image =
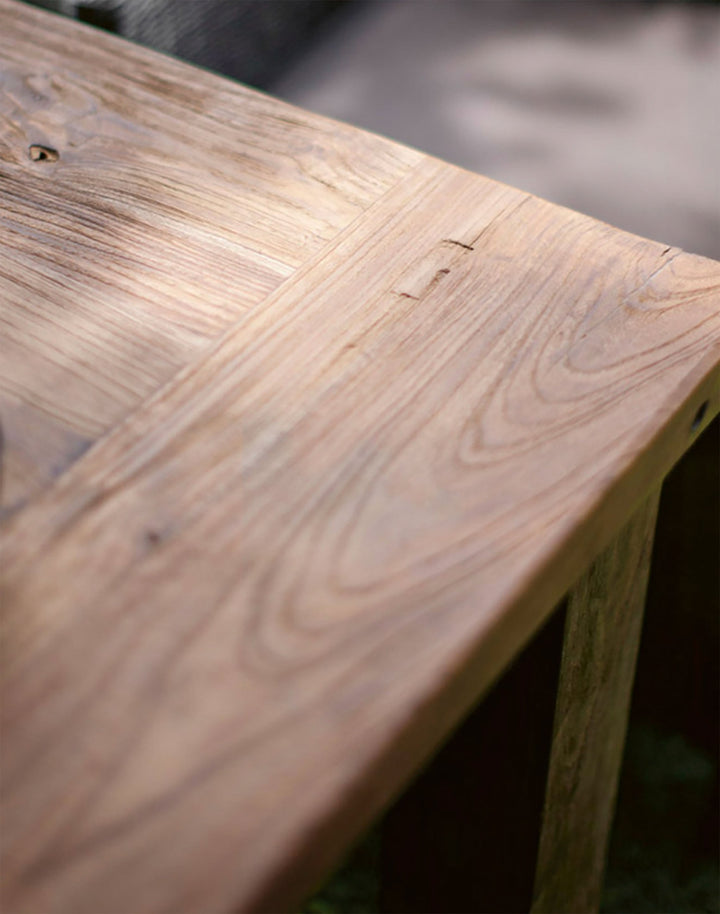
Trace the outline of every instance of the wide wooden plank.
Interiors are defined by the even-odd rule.
[[[590,914],[600,907],[608,844],[613,817],[639,645],[660,491],[655,491],[571,590],[568,603],[550,763],[532,907],[533,914]]]
[[[8,521],[3,529],[2,804],[6,911],[105,912],[283,910],[296,902],[459,719],[719,408],[720,265],[624,233],[482,178],[428,159],[355,222],[316,262],[300,268],[260,309],[246,313],[219,343],[74,464],[47,492]]]
[[[246,309],[255,306],[420,160],[420,154],[391,142],[311,114],[182,63],[25,5],[0,0],[0,416],[7,441],[5,508],[16,505],[63,468],[84,447],[117,422]]]

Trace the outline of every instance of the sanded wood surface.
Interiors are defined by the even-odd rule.
[[[258,303],[235,308],[234,281],[189,313],[204,346],[168,367],[177,374],[158,390],[159,374],[119,411],[126,418],[2,525],[1,767],[3,911],[31,914],[128,914],[291,909],[465,713],[718,409],[720,265],[625,233],[483,178],[393,146],[381,194],[372,150],[365,173],[352,131],[342,151],[342,128],[333,127],[338,159],[348,158],[376,193],[307,255],[287,256],[292,272]],[[121,186],[106,232],[119,246],[136,244],[131,282],[145,273],[137,252],[146,236],[164,278],[184,271],[183,215],[167,238],[132,222],[133,185]],[[222,87],[206,144],[224,137],[222,121],[247,124],[258,97],[199,74]],[[144,60],[148,105],[167,72],[194,86],[195,70],[130,49]],[[304,201],[294,227],[303,232],[305,206],[323,211],[323,192],[287,159],[288,181]],[[0,280],[19,316],[18,283],[41,284],[52,267],[33,259]],[[16,358],[18,410],[48,387],[43,356],[32,388]],[[3,162],[3,187],[45,181],[26,169],[62,164]],[[233,246],[238,223],[211,206],[205,210],[207,231]],[[244,185],[238,197],[279,206],[270,177],[261,191]],[[95,302],[99,282],[73,285],[80,308]],[[277,243],[264,236],[252,243],[281,261]],[[168,195],[183,178],[181,166],[168,179]],[[97,52],[96,65],[112,70],[111,56]],[[144,298],[134,284],[127,292],[129,305]],[[195,111],[191,91],[176,112]],[[54,183],[40,198],[53,200],[63,187]],[[33,142],[60,144],[56,136],[29,136]],[[33,35],[34,13],[17,27]],[[67,422],[54,400],[46,412]],[[27,212],[28,233],[42,215]]]
[[[383,139],[305,112],[238,85],[61,18],[0,0],[0,281],[2,285],[0,407],[7,443],[4,507],[9,509],[50,479],[245,310],[257,305],[301,264],[317,252],[420,159],[420,154]]]
[[[538,914],[587,914],[599,910],[608,843],[614,810],[641,631],[660,491],[650,496],[614,541],[605,549],[569,594],[552,746],[532,910]]]

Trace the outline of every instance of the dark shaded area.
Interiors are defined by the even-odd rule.
[[[553,713],[559,673],[565,615],[564,608],[559,609],[395,805],[384,821],[380,910],[399,914],[403,912],[516,912],[530,909],[552,733]]]
[[[106,30],[112,32],[120,32],[120,8],[119,4],[88,3],[79,3],[76,9],[76,18],[80,21]]]
[[[717,723],[720,719],[720,693],[718,689],[718,647],[720,635],[720,421],[717,417],[667,477],[663,486],[633,703],[633,715],[658,728],[682,731],[692,743],[715,757],[720,751]]]
[[[63,5],[61,0],[30,0],[35,4],[52,10],[72,13],[78,20],[115,33],[139,43],[260,88],[266,89],[305,52],[334,12],[345,5],[342,0],[74,0]]]

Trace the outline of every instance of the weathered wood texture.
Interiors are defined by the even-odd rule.
[[[429,160],[345,232],[338,243],[237,323],[211,351],[78,461],[42,496],[4,525],[3,787],[8,907],[20,911],[172,910],[282,909],[311,884],[484,689],[687,445],[698,403],[709,400],[705,422],[717,408],[720,265],[630,236],[484,179]]]
[[[613,817],[639,643],[659,497],[659,490],[649,499],[571,591],[568,599],[562,661],[532,911],[541,914],[585,914],[599,910],[609,835]]]
[[[204,293],[204,275],[176,316],[163,284],[179,272],[191,284],[182,238],[200,223],[211,248],[236,245],[244,202],[253,213],[241,235],[280,206],[273,228],[247,245],[281,262],[295,232],[306,232],[304,212],[327,212],[324,192],[285,151],[294,126],[286,124],[269,149],[264,138],[226,183],[225,146],[275,123],[256,96],[142,51],[120,52],[118,42],[87,49],[95,68],[112,74],[102,92],[142,81],[131,124],[159,131],[144,159],[127,167],[102,226],[107,238],[132,252],[129,268],[77,282],[76,269],[36,259],[23,247],[47,207],[80,185],[97,192],[97,214],[103,211],[103,176],[79,163],[71,186],[26,169],[66,167],[62,148],[59,162],[3,162],[3,186],[37,194],[9,262],[25,264],[1,278],[16,322],[23,314],[21,285],[56,291],[69,323],[85,326],[77,338],[50,319],[36,347],[46,353],[48,327],[70,334],[55,356],[42,356],[31,384],[20,356],[26,329],[10,344],[12,396],[70,424],[84,441],[108,427],[91,424],[92,407],[75,426],[49,391],[67,385],[87,339],[112,337],[103,319],[83,325],[85,310],[121,311],[110,289],[129,281],[127,308],[137,307],[138,352],[148,351],[141,276],[152,275],[168,319],[206,342],[169,382],[132,409],[162,378],[155,375],[106,420],[127,416],[2,527],[1,779],[4,912],[91,914],[287,909],[312,886],[488,686],[719,407],[720,265],[627,234],[451,166],[389,147],[389,172],[379,189],[375,142],[334,126],[331,148],[369,182],[376,201],[364,200],[307,254],[288,254],[289,275],[255,307],[239,307],[235,280]],[[135,224],[147,172],[172,201],[187,167],[198,185],[202,217],[169,206]],[[187,163],[165,173],[152,152],[166,133],[216,161],[187,150]],[[1,8],[27,46],[41,17]],[[48,35],[49,54],[73,72],[72,45]],[[258,187],[242,176],[268,159],[274,176]],[[46,132],[21,139],[61,146],[49,116]],[[190,140],[186,132],[199,106],[208,118]],[[176,80],[187,88],[172,104],[163,93]],[[77,388],[106,390],[93,370]],[[295,206],[277,201],[284,175]],[[321,152],[305,168],[321,168],[334,154]],[[314,119],[298,148],[315,143]],[[709,404],[695,432],[690,428],[702,402]],[[238,213],[224,211],[225,193],[237,201]],[[148,245],[156,252],[150,265],[140,255]],[[218,89],[199,100],[206,79]]]
[[[420,154],[383,139],[305,112],[207,73],[32,8],[0,2],[0,335],[0,411],[7,438],[5,507],[9,509],[59,472],[92,441],[118,421],[246,309],[257,305],[301,264],[315,254],[420,159]],[[54,150],[51,156],[32,155],[38,147]]]

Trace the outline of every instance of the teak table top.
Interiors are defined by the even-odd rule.
[[[2,529],[2,825],[4,912],[93,914],[286,909],[310,889],[423,762],[533,633],[567,589],[719,409],[720,264],[634,236],[373,135],[305,112],[215,76],[49,14],[0,0],[0,419],[5,436]]]

